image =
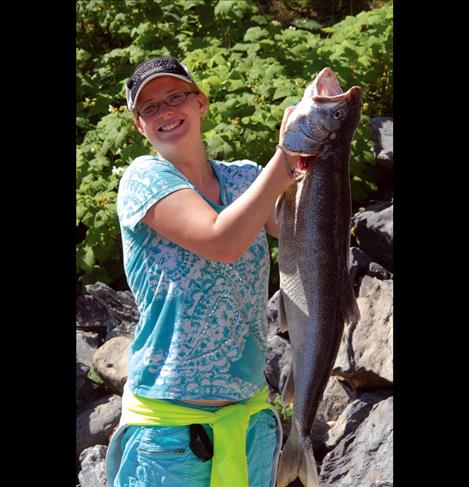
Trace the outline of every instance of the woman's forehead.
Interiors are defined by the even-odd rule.
[[[164,98],[168,94],[176,90],[187,90],[191,85],[187,82],[178,78],[171,76],[163,76],[154,79],[148,82],[142,90],[138,98],[140,104],[144,103],[148,99],[152,99],[156,97],[160,97]]]

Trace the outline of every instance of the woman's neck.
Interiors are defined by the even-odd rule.
[[[200,190],[209,187],[213,182],[215,175],[206,155],[205,151],[202,145],[198,147],[186,148],[185,150],[173,151],[169,152],[163,151],[158,151],[161,156],[169,161]]]

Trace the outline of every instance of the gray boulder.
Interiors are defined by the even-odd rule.
[[[85,287],[87,293],[98,301],[107,311],[111,319],[111,323],[107,326],[106,340],[116,336],[126,336],[133,337],[136,325],[138,323],[140,314],[138,310],[131,291],[116,291],[100,281],[96,283]]]
[[[105,469],[105,458],[107,450],[107,446],[103,445],[96,445],[86,449],[81,453],[79,458],[81,465],[81,470],[78,475],[80,487],[108,487],[108,484]]]
[[[347,387],[343,380],[339,377],[331,376],[327,384],[317,411],[317,417],[325,422],[336,421],[345,409],[351,400],[355,399],[355,391]]]
[[[369,390],[392,387],[393,375],[393,280],[382,281],[374,277],[364,276],[357,301],[361,314],[361,318],[357,324],[346,325],[332,374],[342,377],[356,389]]]
[[[386,117],[376,117],[371,120],[372,134],[372,139],[374,143],[374,150],[376,158],[376,162],[377,166],[391,173],[393,172],[393,119]]]
[[[100,345],[101,341],[98,333],[78,330],[76,332],[76,360],[88,366],[91,366],[93,359],[94,354]]]
[[[352,233],[355,237],[360,248],[372,257],[372,260],[380,264],[389,271],[393,272],[393,206],[392,202],[374,202],[365,208],[361,208],[352,218]]]
[[[105,344],[100,347],[94,355],[93,363],[93,367],[101,378],[106,386],[115,393],[121,395],[123,394],[123,388],[127,379],[127,362],[128,350],[132,340],[128,337],[122,336],[118,336],[108,340]]]
[[[90,295],[81,295],[76,298],[76,325],[77,329],[89,332],[97,332],[101,338],[104,339],[108,328],[112,328],[112,320],[107,308],[94,297]]]
[[[291,367],[291,362],[292,358],[291,353],[291,348],[289,342],[285,339],[278,335],[270,335],[268,338],[268,347],[265,371],[265,375],[270,386],[278,393],[282,392]]]
[[[335,448],[324,457],[321,467],[320,478],[321,487],[360,487],[393,486],[393,398],[390,397],[373,405],[368,415],[354,431],[345,434]]]
[[[90,447],[98,444],[106,446],[109,442],[109,438],[115,429],[119,422],[121,413],[121,397],[117,395],[107,395],[91,404],[88,408],[77,416],[76,423],[76,452],[78,457],[83,450]]]
[[[331,427],[328,432],[328,436],[326,442],[327,449],[331,450],[346,436],[352,434],[367,417],[373,405],[383,399],[379,396],[374,394],[366,393],[352,401],[347,405]]]

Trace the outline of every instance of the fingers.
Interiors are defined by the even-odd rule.
[[[291,106],[284,109],[286,110],[283,112],[282,125],[283,125],[287,122],[288,118],[296,107],[295,106]]]
[[[290,106],[285,109],[282,120],[279,135],[279,144],[282,145],[285,131],[288,119],[293,111],[294,111],[296,107],[294,106]]]

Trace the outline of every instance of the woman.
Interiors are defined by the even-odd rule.
[[[274,485],[277,460],[281,443],[281,428],[276,412],[268,405],[264,370],[266,351],[266,318],[269,269],[269,253],[265,231],[277,237],[278,227],[274,215],[275,201],[292,181],[294,160],[279,147],[265,168],[246,160],[228,163],[207,159],[201,139],[201,123],[208,107],[208,101],[186,68],[174,57],[164,56],[151,59],[139,65],[127,83],[127,102],[138,130],[157,150],[159,156],[142,156],[134,160],[124,173],[119,188],[117,205],[122,234],[125,273],[141,314],[128,355],[128,378],[124,394],[121,424],[108,449],[107,473],[110,486],[232,487],[269,487]],[[280,132],[280,146],[286,121],[293,107],[285,111]]]

